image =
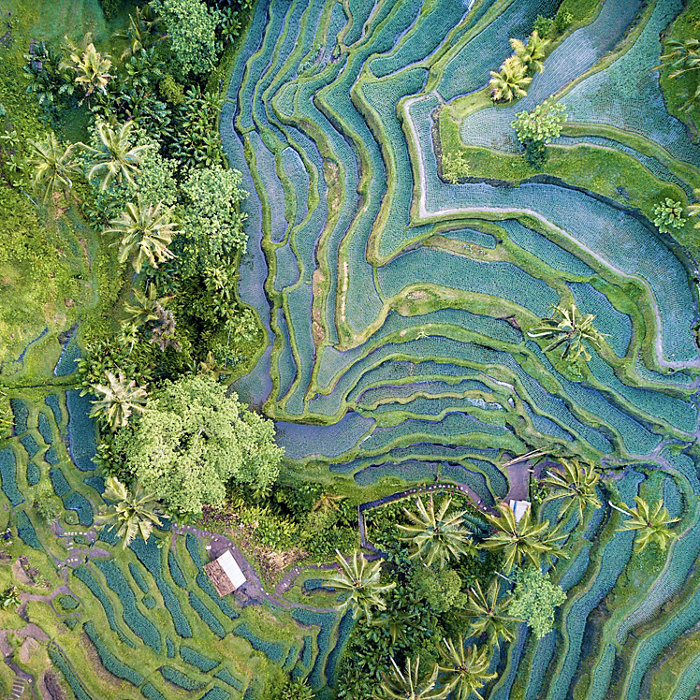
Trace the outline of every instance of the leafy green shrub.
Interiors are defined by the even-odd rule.
[[[167,102],[175,106],[179,106],[183,104],[185,99],[183,86],[175,80],[172,75],[166,75],[159,83],[158,88],[161,95]]]
[[[456,152],[448,152],[443,154],[442,159],[442,170],[444,179],[453,184],[455,184],[469,175],[469,167],[466,155],[462,151]]]
[[[172,51],[171,58],[181,76],[185,77],[189,75],[201,76],[209,72],[215,65],[217,57],[216,35],[217,27],[222,20],[222,16],[217,9],[209,8],[200,0],[152,0],[150,4],[153,9],[163,20],[168,31]]]
[[[73,596],[69,595],[62,595],[58,597],[58,601],[61,608],[67,611],[71,611],[77,609],[79,605],[79,603]]]
[[[533,25],[533,29],[538,32],[539,36],[551,38],[554,25],[554,18],[550,18],[540,14],[539,13]]]
[[[104,13],[105,19],[110,20],[114,19],[117,15],[123,3],[123,0],[100,0],[100,5]]]
[[[656,204],[653,209],[654,216],[653,223],[662,233],[669,233],[674,229],[678,229],[683,227],[687,220],[684,214],[684,208],[682,202],[673,200],[667,197],[662,201]]]
[[[48,484],[44,483],[40,487],[38,491],[37,498],[34,502],[33,506],[38,515],[47,523],[52,522],[62,512],[62,505],[58,499],[54,496],[54,492]]]
[[[167,152],[170,157],[177,159],[182,166],[211,166],[224,164],[225,160],[217,124],[223,102],[219,96],[213,93],[203,92],[199,88],[190,87],[186,92],[182,103],[176,111],[174,117],[174,133],[167,146]]]
[[[547,99],[530,111],[523,111],[517,114],[511,125],[515,130],[521,145],[531,142],[549,143],[552,139],[560,136],[563,125],[567,118],[564,105]]]

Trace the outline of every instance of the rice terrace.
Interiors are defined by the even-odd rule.
[[[700,688],[700,0],[0,0],[0,698],[19,700],[382,700],[698,700]]]

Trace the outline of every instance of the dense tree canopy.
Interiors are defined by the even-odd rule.
[[[204,504],[221,505],[225,499],[227,482],[250,483],[261,489],[276,479],[282,452],[274,442],[273,423],[245,409],[234,395],[227,397],[223,387],[210,378],[198,376],[186,376],[174,381],[168,381],[150,396],[143,415],[132,431],[123,431],[117,438],[117,447],[126,455],[128,468],[147,490],[163,501],[170,512],[181,515],[200,513]]]

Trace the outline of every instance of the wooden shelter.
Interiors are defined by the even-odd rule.
[[[203,567],[206,574],[211,581],[221,597],[229,594],[239,589],[242,585],[246,583],[246,578],[237,562],[229,549],[216,559],[210,562]]]

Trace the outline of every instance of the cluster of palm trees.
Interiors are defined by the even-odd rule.
[[[600,348],[603,340],[608,334],[601,333],[593,325],[596,316],[592,314],[581,315],[575,304],[571,302],[568,306],[554,306],[552,316],[541,320],[538,325],[528,331],[528,335],[533,338],[538,338],[549,343],[544,348],[545,354],[561,348],[561,358],[571,364],[575,363],[582,357],[587,363],[592,358],[583,341],[588,343],[596,349]]]
[[[144,154],[151,147],[147,145],[134,145],[133,122],[113,125],[99,121],[96,126],[96,146],[90,146],[80,143],[63,146],[52,131],[43,141],[30,142],[32,153],[33,184],[36,191],[41,192],[44,205],[61,189],[66,196],[73,186],[73,179],[82,172],[78,155],[81,150],[87,157],[89,164],[84,173],[88,180],[97,183],[100,191],[107,190],[113,183],[134,185]],[[171,210],[159,204],[145,203],[137,196],[135,202],[130,202],[119,216],[110,221],[104,232],[118,234],[119,259],[122,263],[129,259],[136,273],[140,272],[145,264],[155,269],[158,264],[174,256],[167,246],[178,232]]]
[[[549,40],[540,37],[537,30],[531,33],[526,43],[511,37],[510,42],[514,52],[511,56],[506,59],[498,71],[490,71],[491,79],[489,83],[492,100],[496,102],[511,102],[526,95],[528,87],[532,81],[532,77],[535,72],[543,72],[546,50]]]
[[[390,675],[384,677],[377,698],[409,698],[431,700],[448,697],[467,699],[472,693],[479,698],[479,690],[495,675],[489,672],[489,647],[514,640],[514,626],[520,619],[508,613],[512,595],[504,591],[501,582],[516,567],[531,565],[539,568],[544,560],[566,556],[561,546],[567,536],[558,525],[551,527],[549,521],[537,522],[529,507],[518,520],[510,505],[500,504],[496,512],[485,516],[492,530],[478,545],[465,523],[465,511],[450,511],[451,498],[446,497],[438,507],[430,496],[426,505],[422,498],[416,499],[416,511],[403,510],[410,524],[398,525],[402,539],[411,545],[411,556],[422,565],[443,568],[480,549],[501,552],[503,574],[493,578],[485,588],[478,579],[468,591],[464,610],[469,618],[468,634],[471,638],[488,640],[484,647],[465,646],[463,638],[443,640],[440,652],[442,661],[421,675],[419,671],[420,659],[407,658],[403,670],[392,657]],[[596,468],[577,459],[561,459],[559,464],[546,470],[541,482],[549,489],[545,501],[559,502],[558,521],[563,524],[575,513],[582,522],[586,510],[602,508],[600,496],[600,474]],[[396,586],[381,581],[381,559],[370,562],[356,550],[347,560],[337,551],[339,571],[330,577],[330,585],[346,594],[342,607],[371,620],[374,612],[387,609],[383,596]],[[610,506],[626,516],[619,531],[635,531],[637,535],[635,551],[639,553],[652,543],[664,550],[675,535],[671,527],[678,519],[671,518],[661,499],[653,507],[637,496],[634,506],[609,502]],[[386,624],[381,620],[373,624]]]

